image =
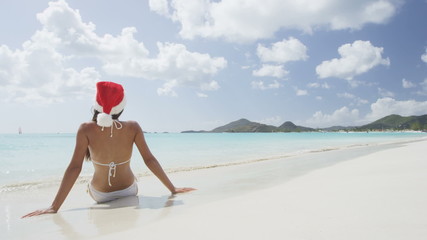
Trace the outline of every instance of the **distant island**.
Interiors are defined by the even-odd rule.
[[[182,131],[182,133],[221,133],[225,132],[236,133],[261,132],[296,132],[335,131],[403,131],[407,130],[420,131],[427,131],[427,115],[402,117],[404,116],[393,114],[380,119],[368,124],[361,126],[336,126],[325,128],[311,128],[302,126],[298,126],[288,120],[278,127],[274,126],[250,121],[246,119],[241,119],[216,128],[210,131],[193,131],[195,130]]]

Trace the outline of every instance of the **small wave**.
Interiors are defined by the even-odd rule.
[[[312,149],[293,152],[281,155],[278,155],[261,158],[252,159],[248,160],[231,162],[211,164],[210,165],[194,166],[168,169],[164,170],[168,173],[173,173],[193,171],[207,169],[226,167],[249,164],[266,161],[276,160],[289,158],[294,157],[302,156],[302,155],[334,151],[361,147],[372,146],[376,144],[354,144],[350,145],[338,147],[326,147],[318,149]],[[152,175],[149,172],[148,175]],[[146,174],[143,175],[146,176]]]
[[[63,177],[56,177],[58,178],[53,178],[36,181],[28,182],[23,182],[11,184],[7,184],[2,186],[0,186],[0,194],[11,192],[20,191],[36,190],[37,189],[55,186],[59,186],[61,182],[62,178]],[[91,176],[81,176],[77,179],[76,183],[78,184],[82,184],[90,182]]]

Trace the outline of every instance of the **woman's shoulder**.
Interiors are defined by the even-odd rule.
[[[139,127],[139,123],[136,121],[130,120],[126,120],[128,121],[121,121],[122,123],[132,127]]]
[[[140,131],[141,129],[140,125],[137,121],[129,120],[127,121],[122,121],[122,125],[123,124],[136,131]]]
[[[128,120],[126,121],[120,121],[127,124],[138,125],[140,124],[136,121],[132,120]]]
[[[92,121],[88,122],[84,122],[80,124],[79,131],[88,131],[97,127],[97,126],[96,122]]]

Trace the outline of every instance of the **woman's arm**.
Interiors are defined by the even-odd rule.
[[[194,188],[176,188],[172,183],[155,157],[151,152],[145,140],[143,132],[138,123],[135,122],[136,133],[135,138],[135,143],[146,165],[153,173],[169,190],[172,194],[188,192],[194,190]]]
[[[76,144],[73,156],[70,163],[65,172],[60,187],[54,200],[49,208],[35,211],[28,214],[22,217],[29,217],[43,214],[52,213],[56,213],[59,209],[65,200],[67,196],[71,190],[81,171],[83,162],[88,146],[88,139],[85,133],[85,126],[86,125],[82,124],[79,129],[76,138]]]

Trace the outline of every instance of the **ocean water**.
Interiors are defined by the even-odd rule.
[[[339,133],[316,133],[311,133],[163,133],[145,133],[146,140],[151,150],[165,169],[169,172],[178,171],[190,171],[205,168],[250,163],[249,162],[261,161],[305,154],[318,151],[329,151],[346,148],[395,142],[407,141],[426,137],[426,133],[406,132]],[[75,142],[75,134],[0,134],[0,192],[12,191],[41,184],[56,183],[60,180],[71,158]],[[138,151],[134,148],[131,164],[135,174],[140,175],[149,173]],[[94,170],[91,162],[85,162],[81,176],[88,179]]]

